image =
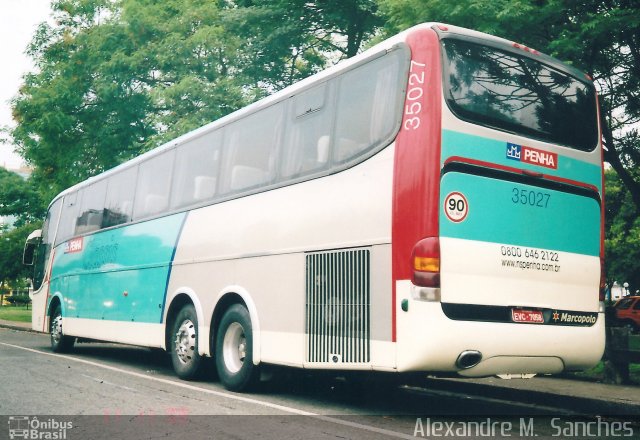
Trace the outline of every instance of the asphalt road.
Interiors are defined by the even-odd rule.
[[[334,377],[297,371],[276,371],[275,377],[253,394],[239,394],[226,391],[212,376],[197,382],[184,382],[174,376],[168,358],[163,352],[112,344],[78,344],[71,355],[57,355],[50,352],[48,335],[0,329],[0,416],[0,440],[10,433],[5,427],[17,426],[17,416],[37,416],[39,423],[50,421],[43,429],[55,429],[63,420],[73,422],[73,428],[64,434],[66,439],[83,438],[248,438],[283,439],[310,438],[315,439],[358,438],[414,438],[414,434],[446,434],[449,427],[471,430],[470,434],[487,432],[499,435],[501,429],[515,438],[520,434],[542,436],[557,432],[548,419],[563,413],[562,409],[439,390],[428,390],[419,388],[355,384]],[[529,416],[540,416],[532,426]],[[474,421],[479,425],[467,425]]]

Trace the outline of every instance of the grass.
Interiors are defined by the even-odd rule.
[[[0,306],[0,320],[14,321],[21,322],[31,322],[32,311],[30,306],[28,310],[26,306],[10,306]]]

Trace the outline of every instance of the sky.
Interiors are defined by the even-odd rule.
[[[11,118],[10,100],[16,95],[21,83],[21,78],[23,74],[33,69],[33,65],[28,56],[24,53],[38,25],[49,18],[50,10],[50,0],[0,0],[0,127],[16,125]],[[10,168],[19,167],[22,163],[22,159],[12,151],[14,147],[4,144],[0,144],[0,166],[6,166]]]

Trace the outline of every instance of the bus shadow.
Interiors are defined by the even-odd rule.
[[[334,407],[371,415],[398,416],[423,416],[427,414],[433,416],[495,416],[550,415],[549,410],[532,406],[522,406],[513,401],[487,398],[469,393],[443,389],[430,389],[426,374],[422,379],[417,376],[404,380],[393,375],[352,372],[340,374],[323,371],[310,372],[302,370],[285,369],[274,375],[272,380],[262,383],[256,392],[260,394],[294,399],[305,398],[328,408]]]
[[[84,342],[76,344],[73,350],[73,354],[86,359],[119,364],[128,366],[143,370],[147,373],[154,373],[165,374],[171,376],[175,375],[169,354],[165,351],[161,349],[96,342]],[[205,381],[218,381],[213,360],[205,357],[202,372],[199,379]]]
[[[439,392],[420,387],[414,378],[410,384],[404,383],[393,376],[355,372],[308,371],[290,368],[266,366],[263,370],[263,379],[250,394],[256,396],[272,397],[288,401],[288,406],[297,401],[304,402],[308,400],[327,408],[335,408],[337,413],[345,410],[363,414],[397,416],[420,416],[425,414],[446,416],[455,415],[502,415],[506,416],[521,415],[523,410],[508,402],[489,401],[466,395]],[[169,355],[164,350],[105,343],[80,343],[75,346],[73,354],[83,359],[103,362],[113,365],[126,366],[143,371],[147,374],[159,374],[175,377]],[[203,383],[218,382],[214,360],[206,357],[202,375],[197,379]],[[527,415],[546,413],[529,408],[525,411]]]
[[[103,343],[79,343],[74,346],[73,353],[87,359],[91,358],[96,360],[121,362],[131,366],[156,369],[169,372],[171,371],[171,362],[167,353],[160,349],[155,349]]]

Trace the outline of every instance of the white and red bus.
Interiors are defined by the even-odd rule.
[[[254,383],[263,364],[315,369],[458,373],[464,376],[549,373],[588,368],[600,360],[604,345],[604,319],[599,300],[603,246],[603,174],[596,91],[586,74],[525,46],[470,30],[438,24],[424,24],[408,30],[359,55],[62,192],[52,202],[42,231],[35,231],[27,241],[26,260],[34,259],[33,328],[50,333],[54,351],[71,350],[76,337],[167,349],[180,378],[193,378],[203,366],[203,357],[214,357],[221,382],[229,389],[242,390]]]

